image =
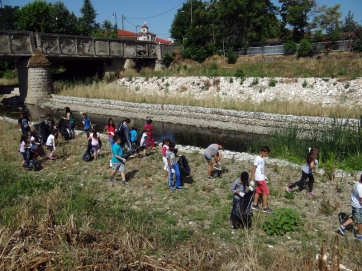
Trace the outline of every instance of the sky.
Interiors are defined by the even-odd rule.
[[[101,24],[104,20],[108,20],[115,24],[117,17],[117,24],[119,29],[122,29],[122,15],[125,17],[124,22],[124,29],[130,31],[135,32],[137,26],[139,26],[146,22],[150,32],[155,33],[160,38],[165,39],[169,39],[170,35],[169,31],[173,20],[177,10],[181,8],[183,3],[184,3],[190,0],[102,0],[91,0],[92,3],[97,13],[96,21]],[[345,17],[350,10],[354,15],[354,20],[361,24],[362,24],[362,0],[316,0],[320,5],[324,4],[330,7],[341,3],[342,21]],[[83,5],[83,0],[62,0],[66,7],[78,17],[81,17],[80,10]],[[23,6],[34,1],[28,0],[0,0],[3,5],[18,6]],[[270,0],[277,6],[279,6],[278,0]],[[60,0],[47,0],[47,2],[53,3]],[[116,16],[111,16],[114,12]]]

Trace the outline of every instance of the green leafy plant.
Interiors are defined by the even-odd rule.
[[[295,54],[297,50],[297,46],[296,42],[292,41],[289,41],[283,44],[284,50],[284,54],[287,55]]]
[[[228,64],[235,64],[237,60],[239,55],[238,54],[238,53],[231,49],[229,49],[226,55],[227,57]]]
[[[250,85],[250,86],[254,86],[258,84],[259,82],[258,78],[254,78]]]
[[[308,57],[313,55],[313,47],[309,41],[308,39],[302,39],[300,42],[299,46],[297,50],[298,57]]]
[[[302,87],[305,88],[309,85],[308,84],[306,80],[304,80],[302,84]]]
[[[168,53],[167,53],[164,55],[162,60],[164,65],[168,68],[170,65],[174,60],[174,56],[172,54]]]
[[[278,209],[274,209],[274,215],[268,216],[265,220],[263,224],[263,228],[269,236],[270,235],[283,235],[287,232],[292,231],[297,231],[302,225],[303,224],[298,211],[286,208],[282,208]]]
[[[274,78],[270,80],[269,83],[269,87],[275,87],[277,83],[277,79],[276,81]]]

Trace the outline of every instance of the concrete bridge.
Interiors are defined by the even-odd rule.
[[[21,31],[0,31],[0,59],[17,59],[16,63],[18,72],[20,95],[18,101],[22,102],[35,104],[45,96],[50,94],[52,87],[49,67],[30,67],[29,60],[37,51],[42,53],[46,58],[52,62],[60,61],[75,61],[92,60],[102,64],[104,73],[109,72],[126,69],[133,65],[135,60],[140,60],[145,62],[150,66],[156,69],[161,68],[162,57],[166,53],[175,51],[178,47],[173,45],[157,44],[156,42],[101,38],[97,38],[81,36],[52,34],[46,33],[38,33]],[[37,69],[29,72],[33,68]],[[35,90],[32,86],[36,85]]]

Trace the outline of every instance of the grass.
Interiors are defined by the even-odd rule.
[[[5,143],[0,145],[0,171],[1,177],[0,209],[1,213],[0,228],[0,269],[17,270],[22,266],[27,270],[34,268],[51,268],[55,270],[74,270],[79,269],[116,270],[128,268],[156,270],[166,269],[185,270],[236,270],[242,267],[246,270],[299,270],[313,270],[318,263],[315,257],[324,243],[325,252],[332,253],[334,235],[330,231],[331,215],[336,217],[341,208],[333,209],[327,218],[320,214],[321,199],[316,198],[315,208],[305,207],[310,201],[306,194],[297,193],[288,207],[304,213],[303,220],[307,222],[301,231],[291,233],[292,238],[288,240],[288,235],[276,238],[267,236],[261,227],[266,215],[255,213],[252,229],[231,231],[228,223],[232,199],[229,187],[241,170],[250,170],[253,161],[241,161],[223,158],[223,166],[228,169],[221,178],[211,182],[205,181],[206,165],[203,156],[197,153],[185,153],[192,169],[192,178],[185,182],[183,191],[170,191],[162,174],[162,160],[158,149],[145,158],[134,158],[127,162],[127,173],[131,186],[123,186],[118,183],[113,187],[107,178],[110,173],[108,147],[103,148],[101,159],[87,163],[80,159],[86,147],[86,140],[83,135],[68,143],[60,139],[57,149],[58,160],[53,161],[45,159],[41,162],[44,167],[39,173],[20,168],[21,157],[17,151],[20,134],[14,124],[0,121],[0,132]],[[271,190],[277,190],[285,186],[287,175],[292,179],[298,179],[301,171],[281,165],[275,166],[267,163]],[[350,246],[350,241],[341,243],[342,263],[350,268],[357,267],[362,251]],[[283,206],[285,198],[283,193],[278,192],[270,196],[270,206],[275,208]],[[335,191],[327,190],[324,195],[336,206]],[[325,184],[318,182],[320,177],[316,176],[315,192],[320,194]],[[345,204],[348,203],[350,189],[346,189],[337,196],[345,195]],[[348,257],[353,249],[355,258]],[[320,224],[318,233],[314,230]],[[320,231],[326,232],[320,237]]]

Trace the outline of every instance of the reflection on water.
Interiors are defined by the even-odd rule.
[[[154,137],[156,141],[161,142],[163,138],[167,137],[179,144],[184,145],[190,145],[205,148],[209,145],[216,142],[221,139],[227,141],[226,149],[229,150],[242,152],[247,150],[246,142],[252,142],[252,141],[265,136],[247,133],[231,131],[225,131],[213,128],[203,128],[185,125],[157,122],[156,121],[152,124],[154,129]],[[2,116],[6,116],[17,119],[21,110],[27,111],[33,122],[38,122],[44,119],[45,114],[49,114],[57,120],[59,120],[61,116],[65,116],[65,110],[53,110],[50,108],[42,108],[32,105],[24,105],[17,107],[12,107],[0,105],[0,113]],[[91,120],[92,124],[97,126],[97,130],[101,132],[105,126],[108,119],[110,117],[117,123],[126,117],[126,116],[103,116],[92,114],[88,114]],[[142,119],[131,119],[131,126],[137,126],[138,132],[141,132],[146,120]],[[74,111],[74,116],[76,123],[77,129],[82,129],[82,113]]]

